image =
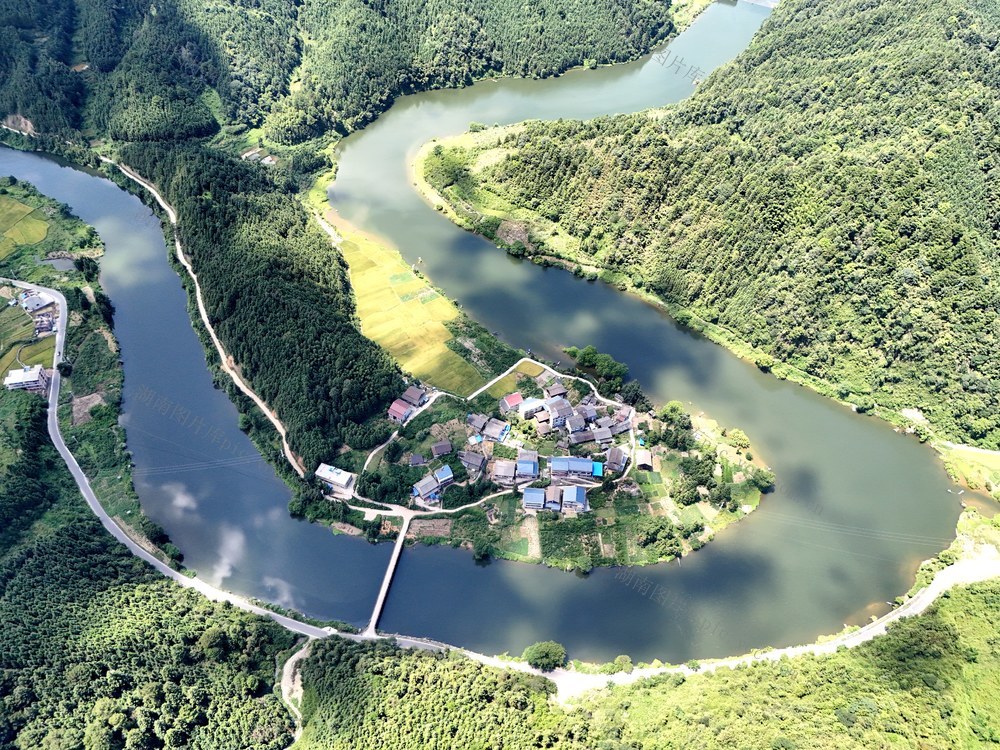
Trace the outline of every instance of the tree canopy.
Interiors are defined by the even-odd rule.
[[[599,266],[608,274],[735,333],[769,357],[791,364],[829,384],[829,390],[867,410],[878,404],[898,410],[917,407],[949,438],[1000,449],[1000,360],[995,355],[997,337],[1000,146],[996,131],[1000,77],[997,54],[1000,12],[994,3],[926,0],[799,0],[781,3],[745,52],[709,77],[688,100],[663,110],[584,121],[530,122],[495,143],[504,158],[476,160],[483,149],[444,148],[428,160],[428,177],[440,187],[449,185],[436,170],[443,159],[463,178],[452,185],[466,203],[491,192],[534,215],[532,241],[541,255],[560,252],[544,242],[552,230],[562,233],[572,262]]]

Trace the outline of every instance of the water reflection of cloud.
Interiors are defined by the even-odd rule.
[[[160,490],[166,497],[168,501],[167,505],[172,515],[178,519],[190,519],[195,516],[199,506],[198,499],[188,489],[186,485],[180,482],[169,482],[160,486]]]
[[[271,576],[266,576],[261,580],[265,587],[272,593],[269,597],[270,600],[287,609],[298,609],[293,592],[293,587],[291,583],[283,579]]]
[[[227,526],[223,526],[220,530],[220,534],[218,552],[219,558],[212,569],[210,579],[213,585],[220,586],[225,579],[231,576],[235,567],[246,557],[246,537],[242,530]]]
[[[279,507],[275,507],[265,513],[254,515],[251,521],[252,526],[256,529],[272,528],[274,525],[282,520],[286,514],[285,510]]]

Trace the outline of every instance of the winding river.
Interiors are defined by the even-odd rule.
[[[548,637],[565,643],[574,657],[599,660],[628,652],[634,659],[679,661],[804,642],[887,610],[885,602],[909,588],[916,564],[949,544],[960,507],[933,452],[872,418],[861,417],[804,389],[764,375],[721,348],[680,328],[652,307],[607,287],[509,258],[488,243],[458,229],[423,203],[411,187],[406,164],[420,145],[431,138],[461,132],[473,121],[506,123],[531,118],[584,117],[636,110],[677,100],[692,92],[691,78],[650,56],[631,64],[569,74],[545,81],[508,80],[402,98],[374,124],[341,143],[339,177],[330,192],[331,203],[347,220],[392,241],[411,262],[421,256],[427,275],[474,316],[509,342],[558,360],[562,345],[590,343],[624,361],[656,400],[681,399],[726,425],[742,427],[778,475],[778,488],[755,513],[683,562],[627,571],[599,570],[586,577],[502,561],[477,566],[467,553],[446,548],[417,548],[404,551],[379,629],[438,639],[490,653],[518,652],[530,642]],[[98,229],[108,248],[101,279],[114,304],[126,375],[124,411],[143,506],[165,527],[198,574],[237,593],[269,599],[316,617],[365,623],[390,552],[287,517],[288,491],[237,427],[237,413],[224,394],[213,387],[156,219],[139,200],[100,178],[37,155],[0,150],[0,172],[29,180]],[[668,47],[671,59],[707,72],[742,51],[770,11],[743,2],[714,5]]]

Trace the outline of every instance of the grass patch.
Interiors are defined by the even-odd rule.
[[[10,346],[17,342],[28,342],[33,337],[34,327],[31,317],[18,306],[5,306],[0,311],[0,351],[4,351]]]
[[[27,215],[33,212],[33,208],[9,196],[0,195],[0,233],[5,233]]]
[[[965,484],[971,489],[985,489],[996,498],[1000,500],[1000,452],[987,452],[964,446],[959,445],[948,448],[940,447],[946,468],[952,476]]]
[[[498,381],[486,391],[493,398],[499,399],[517,390],[517,373],[511,373]]]
[[[546,370],[543,366],[535,362],[529,361],[524,361],[518,367],[516,371],[530,377],[536,377],[542,374]]]
[[[0,238],[0,259],[14,250],[19,245],[32,245],[44,240],[48,231],[48,222],[35,214],[35,209],[9,196],[0,195]]]
[[[351,282],[355,292],[362,332],[392,354],[403,369],[441,389],[467,396],[485,382],[475,368],[446,345],[454,336],[443,323],[459,317],[459,311],[451,302],[439,295],[409,267],[399,253],[347,227],[338,226],[344,239],[341,248],[351,272]]]

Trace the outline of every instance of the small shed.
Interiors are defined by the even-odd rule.
[[[415,407],[423,405],[427,400],[427,392],[423,389],[416,386],[409,386],[400,398],[409,404]]]

